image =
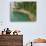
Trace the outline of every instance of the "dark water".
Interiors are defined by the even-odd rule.
[[[18,21],[30,21],[30,20],[27,14],[22,13],[18,12],[12,12],[10,16],[10,20],[13,22]]]

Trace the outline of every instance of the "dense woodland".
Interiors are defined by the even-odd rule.
[[[18,5],[19,7],[29,11],[35,15],[36,15],[36,2],[18,2]]]

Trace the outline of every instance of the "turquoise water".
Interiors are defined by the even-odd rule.
[[[12,18],[10,18],[12,22],[19,21],[30,21],[30,20],[27,14],[22,13],[18,12],[12,12],[10,17]]]

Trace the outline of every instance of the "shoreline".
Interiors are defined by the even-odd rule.
[[[33,20],[35,19],[32,18],[34,18],[33,14],[30,13],[30,12],[23,9],[15,9],[15,12],[20,12],[28,15],[30,20],[34,21]]]

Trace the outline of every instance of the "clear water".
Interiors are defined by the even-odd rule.
[[[10,18],[12,22],[13,20],[14,22],[17,21],[30,21],[30,20],[27,14],[22,13],[18,12],[12,12],[10,17],[12,18]]]

